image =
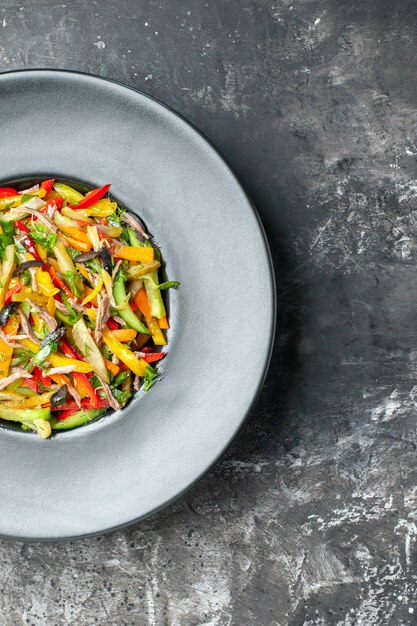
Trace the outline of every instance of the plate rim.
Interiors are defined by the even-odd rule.
[[[233,433],[225,443],[221,450],[208,466],[183,489],[174,496],[166,500],[148,512],[121,524],[86,533],[46,538],[12,535],[0,533],[0,539],[23,542],[58,543],[64,541],[98,537],[127,528],[158,513],[180,499],[208,474],[224,455],[238,436],[248,421],[260,396],[269,368],[274,348],[274,340],[276,332],[277,302],[276,277],[270,246],[261,218],[251,197],[244,187],[234,169],[218,147],[192,122],[169,105],[142,90],[115,79],[77,70],[44,67],[46,68],[27,68],[0,72],[0,85],[4,77],[17,75],[52,74],[86,78],[90,80],[100,82],[104,81],[134,92],[140,96],[150,100],[167,110],[172,115],[178,118],[195,132],[214,152],[219,158],[228,174],[239,188],[246,200],[256,220],[260,232],[268,267],[268,279],[270,290],[270,320],[268,349],[265,354],[262,372],[251,401]]]

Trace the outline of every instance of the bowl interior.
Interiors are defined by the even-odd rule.
[[[1,180],[1,186],[11,187],[20,191],[29,188],[43,180],[47,180],[51,178],[59,179],[50,172],[41,172],[37,176],[25,177],[5,181]],[[81,193],[85,193],[95,187],[90,182],[85,180],[63,179],[58,180],[72,187]],[[149,233],[154,246],[158,247],[161,257],[161,265],[159,273],[162,282],[167,281],[166,265],[161,251],[154,240],[152,233]],[[3,429],[22,432],[22,429],[19,423],[6,421],[0,419],[0,431]],[[165,305],[169,320],[171,316],[171,307],[170,290],[166,290],[163,296]],[[112,411],[108,411],[95,420],[105,419]],[[166,332],[168,340],[174,330],[172,328]],[[72,431],[62,431],[62,435],[70,435]],[[155,346],[154,351],[158,352],[162,351],[161,347]],[[163,351],[167,353],[169,349],[169,344],[166,345]],[[136,392],[133,397],[143,395],[143,392]],[[33,436],[33,432],[23,431],[28,436]],[[163,367],[161,363],[157,370],[163,372]],[[113,200],[118,201],[110,192],[110,195]],[[88,426],[87,424],[79,428],[84,428]],[[123,206],[124,209],[129,210],[128,207]],[[117,203],[122,206],[120,202]]]

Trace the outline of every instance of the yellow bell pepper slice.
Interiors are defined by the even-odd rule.
[[[49,403],[51,397],[56,390],[46,392],[43,394],[37,394],[23,400],[9,401],[3,402],[4,406],[11,408],[21,409],[26,408],[34,408],[34,407]]]
[[[54,317],[56,308],[55,300],[54,300],[53,296],[50,296],[46,305],[46,308],[49,314],[53,317]]]
[[[6,246],[4,253],[4,259],[1,264],[0,279],[0,308],[4,307],[4,302],[7,290],[10,282],[12,278],[12,274],[14,270],[16,265],[14,260],[15,246],[12,244]]]
[[[38,333],[40,333],[44,324],[44,322],[39,316],[32,312],[32,315],[34,323],[35,331]]]
[[[48,298],[53,296],[59,293],[59,289],[53,286],[51,275],[47,272],[43,271],[41,268],[37,268],[35,276],[36,282],[42,294],[48,297]]]
[[[147,320],[147,324],[152,336],[153,342],[154,340],[155,345],[165,345],[167,343],[158,323],[158,320],[154,317],[152,317]]]
[[[50,363],[54,367],[76,366],[74,370],[83,373],[89,373],[93,371],[93,367],[89,363],[79,360],[70,358],[63,355],[59,353],[53,353],[47,357],[46,361]],[[22,339],[20,342],[23,346],[32,352],[36,354],[41,347],[30,339]]]
[[[30,339],[26,339],[22,339],[20,340],[20,344],[30,351],[35,354],[39,351],[39,345],[34,342]]]
[[[101,290],[103,286],[103,280],[104,279],[100,278],[95,288],[86,296],[82,302],[82,306],[83,306],[94,299]]]
[[[77,221],[87,222],[85,223],[93,224],[93,220],[91,220],[85,215],[81,213],[81,209],[76,211],[67,206],[62,208],[61,213],[64,217]]]
[[[125,345],[112,336],[109,331],[104,333],[103,338],[104,341],[111,351],[134,373],[139,376],[144,377],[149,366],[144,360],[139,358]]]
[[[13,352],[13,347],[9,345],[4,341],[0,339],[0,378],[6,378],[8,374],[10,366],[12,356]]]
[[[93,371],[93,367],[87,362],[67,357],[58,353],[55,353],[48,356],[47,359],[52,365],[54,367],[75,366],[74,371],[85,373],[89,373]]]
[[[12,295],[12,301],[17,302],[24,302],[29,299],[38,304],[45,305],[47,301],[47,297],[45,295],[36,293],[28,289],[23,288],[19,293]]]
[[[45,261],[47,257],[48,251],[45,247],[42,246],[38,243],[36,243],[36,249],[42,261]]]
[[[84,278],[90,283],[91,283],[91,279],[88,272],[85,267],[81,264],[80,263],[76,263],[75,265],[77,269]]]
[[[35,196],[36,196],[40,198],[44,198],[45,197],[47,193],[45,189],[41,188],[39,190],[33,191],[26,195]],[[27,194],[19,194],[19,196],[14,196],[15,200],[13,203],[13,207],[21,206],[22,202],[22,198]]]
[[[92,216],[101,217],[106,217],[114,213],[117,207],[117,203],[112,201],[108,198],[104,198],[99,200],[94,204],[92,206],[85,209],[80,209],[75,212],[79,213],[83,213],[88,217]]]
[[[89,318],[92,322],[96,322],[97,316],[97,309],[92,307],[86,309],[86,313]]]

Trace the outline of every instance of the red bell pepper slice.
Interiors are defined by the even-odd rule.
[[[16,225],[20,228],[18,229],[24,233],[29,233],[29,230],[27,226],[20,220],[16,220]]]
[[[47,266],[47,270],[50,274],[51,275],[53,284],[60,289],[62,289],[67,295],[69,297],[77,301],[79,300],[77,296],[71,292],[65,284],[58,275],[54,268],[51,266]]]
[[[46,191],[48,193],[51,191],[54,183],[54,179],[51,179],[41,182],[40,187]]]
[[[4,302],[5,305],[11,302],[12,298],[13,295],[20,292],[22,289],[22,285],[21,283],[17,283],[16,285],[7,291]]]
[[[110,330],[115,330],[119,329],[119,325],[113,318],[109,318],[107,321],[107,325]]]
[[[38,393],[38,387],[39,383],[37,379],[32,377],[33,378],[29,378],[25,379],[22,385],[22,386],[27,387]]]
[[[66,357],[79,360],[84,360],[84,359],[81,353],[73,346],[70,343],[66,337],[64,337],[61,341],[61,348]]]
[[[61,197],[56,197],[58,198],[53,198],[47,201],[46,205],[43,209],[47,211],[51,206],[56,206],[57,209],[61,209],[64,203],[64,199]]]
[[[0,198],[11,196],[15,196],[19,194],[18,193],[17,190],[13,189],[14,188],[0,187]]]
[[[93,406],[92,402],[86,398],[81,401],[81,408],[89,410],[93,410],[99,408],[109,408],[109,403],[107,399],[99,398],[98,407]],[[68,402],[65,406],[65,412],[74,412],[80,410],[79,406],[74,402]],[[63,410],[58,406],[56,407],[51,407],[51,411],[58,411]],[[60,414],[57,419],[59,420],[62,419]]]
[[[16,224],[21,232],[23,232],[25,235],[23,242],[27,249],[29,253],[33,255],[36,260],[42,260],[37,251],[33,240],[29,234],[29,230],[25,224],[20,220],[16,220]]]
[[[165,357],[166,353],[162,352],[156,353],[149,353],[149,352],[144,354],[143,359],[148,363],[159,361],[161,359]]]
[[[52,386],[53,382],[51,378],[43,375],[43,371],[38,367],[35,367],[32,373],[45,387],[48,387]]]
[[[75,413],[78,412],[79,408],[77,407],[74,409],[62,411],[57,419],[59,421],[65,420],[66,419],[71,416]]]
[[[81,200],[77,205],[71,205],[71,209],[77,209],[88,208],[94,204],[104,196],[107,192],[111,185],[112,184],[107,184],[100,188],[98,188],[87,193],[83,200]]]
[[[93,409],[97,409],[100,408],[100,398],[97,392],[93,387],[90,382],[86,374],[78,372],[73,372],[73,376],[74,380],[77,384],[83,395],[81,396],[90,400]]]

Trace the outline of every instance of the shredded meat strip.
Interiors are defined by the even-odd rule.
[[[121,406],[114,396],[112,395],[111,390],[109,386],[105,380],[100,376],[96,374],[100,381],[102,385],[102,387],[105,393],[110,405],[113,409],[117,410],[121,408]]]
[[[94,339],[96,343],[99,343],[101,339],[106,323],[110,316],[110,298],[106,292],[102,297],[100,293],[97,296],[98,305],[97,312],[96,324],[96,328],[94,332]]]
[[[123,221],[140,234],[143,238],[148,239],[149,239],[149,235],[147,234],[139,220],[128,213],[124,213],[122,219]]]
[[[33,309],[35,313],[39,315],[43,319],[47,325],[50,332],[53,332],[58,326],[57,321],[42,307],[38,305],[29,299],[27,301]]]
[[[28,206],[28,202],[16,208],[10,209],[10,210],[7,216],[9,217],[17,217],[24,216],[28,213],[35,217],[51,231],[51,232],[56,233],[58,229],[52,220],[45,214]],[[41,201],[42,207],[46,204]]]
[[[17,368],[13,373],[4,379],[3,378],[0,382],[0,390],[3,389],[12,383],[20,378],[31,378],[32,376],[31,374],[22,368]]]
[[[65,315],[68,316],[69,312],[66,306],[61,302],[55,299],[55,305],[58,310]]]
[[[21,325],[24,332],[33,342],[39,345],[41,342],[36,336],[33,331],[28,319],[20,307],[18,309],[18,313],[21,321]]]

